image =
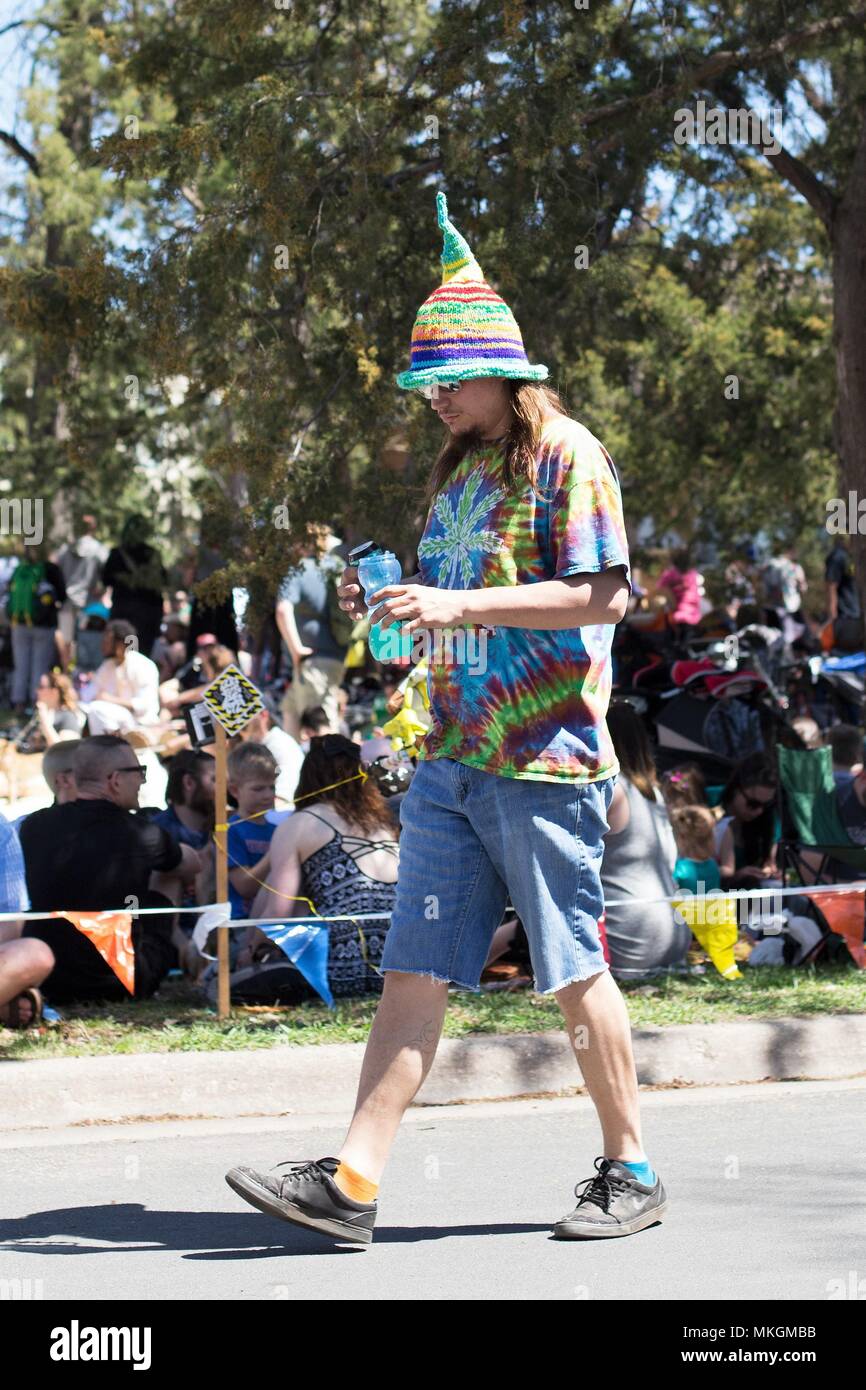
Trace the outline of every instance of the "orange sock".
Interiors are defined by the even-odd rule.
[[[337,1186],[346,1196],[359,1203],[372,1203],[376,1197],[378,1190],[378,1185],[370,1181],[347,1164],[341,1160],[339,1168],[335,1172],[333,1179]]]

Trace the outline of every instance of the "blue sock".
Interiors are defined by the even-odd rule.
[[[647,1159],[640,1162],[631,1162],[621,1161],[625,1167],[629,1169],[637,1180],[643,1185],[653,1187],[656,1182],[656,1175]]]

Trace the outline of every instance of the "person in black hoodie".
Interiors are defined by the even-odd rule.
[[[111,619],[125,619],[135,627],[141,652],[148,657],[160,630],[163,613],[163,595],[167,582],[167,575],[157,551],[149,543],[151,530],[149,521],[139,513],[128,518],[122,530],[120,544],[111,550],[102,571],[102,583],[112,590]]]

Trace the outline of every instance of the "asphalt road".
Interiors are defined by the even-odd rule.
[[[343,1128],[326,1121],[191,1121],[168,1124],[103,1126],[0,1135],[0,1298],[16,1285],[46,1300],[112,1299],[139,1300],[199,1299],[580,1300],[827,1300],[834,1281],[866,1280],[866,1209],[863,1159],[865,1078],[852,1081],[788,1083],[642,1093],[645,1146],[668,1188],[672,1204],[663,1223],[629,1238],[599,1242],[556,1242],[549,1237],[550,1222],[572,1208],[574,1183],[591,1175],[599,1146],[595,1113],[586,1099],[518,1101],[413,1110],[401,1129],[380,1193],[380,1220],[370,1248],[341,1246],[248,1208],[223,1182],[223,1172],[237,1161],[266,1168],[285,1158],[322,1157],[338,1148]]]

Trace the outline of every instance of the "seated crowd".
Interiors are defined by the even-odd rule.
[[[216,894],[216,860],[214,844],[215,762],[208,749],[181,749],[168,760],[165,808],[141,807],[141,792],[148,778],[144,752],[118,733],[101,733],[78,739],[66,738],[50,746],[43,755],[43,775],[54,798],[52,805],[22,817],[13,826],[0,816],[0,910],[7,912],[105,912],[110,909],[131,911],[136,999],[151,996],[171,969],[181,967],[196,981],[208,966],[191,941],[195,914],[179,914],[173,909],[214,903]],[[388,826],[395,851],[398,830],[378,789],[359,778],[360,746],[337,732],[314,733],[328,726],[323,710],[313,708],[301,718],[304,747],[274,725],[269,715],[257,715],[253,727],[234,740],[229,757],[230,814],[228,844],[232,914],[235,918],[274,916],[268,897],[269,842],[279,824],[292,814],[315,825],[312,812],[293,811],[292,795],[302,786],[306,799],[334,805],[334,828],[349,839],[370,827],[371,805]],[[25,1022],[40,987],[51,1002],[123,999],[126,989],[89,938],[63,917],[0,923],[0,1022]],[[286,854],[281,842],[274,859],[273,899],[283,917],[332,913],[331,874],[323,868],[317,889],[292,902],[284,884]],[[389,862],[383,875],[376,858],[363,865],[363,882],[385,881],[382,912],[390,912],[396,868]],[[351,787],[326,790],[349,758],[356,777]],[[252,956],[239,931],[232,933],[232,956],[248,966]],[[368,891],[341,897],[341,911],[359,910],[370,899]],[[354,976],[342,993],[377,988],[377,977]]]
[[[767,753],[753,753],[735,763],[723,785],[707,785],[699,765],[689,762],[658,776],[649,739],[640,716],[626,700],[613,699],[607,719],[621,768],[610,812],[602,869],[606,903],[605,926],[612,973],[622,980],[687,969],[693,934],[669,899],[681,893],[694,895],[781,886],[778,846],[782,835],[777,770]],[[863,729],[839,724],[827,731],[826,742],[832,749],[836,799],[843,827],[853,845],[866,845],[866,779]],[[823,856],[805,851],[800,856],[804,885],[817,880]],[[863,877],[848,865],[844,878]]]
[[[27,674],[34,708],[13,751],[41,754],[42,774],[54,801],[10,823],[0,815],[0,909],[10,919],[0,922],[0,1022],[25,1027],[41,1004],[41,989],[50,1002],[124,999],[129,992],[89,937],[63,916],[18,921],[11,913],[106,913],[110,908],[131,913],[135,998],[151,996],[171,969],[182,969],[192,981],[206,980],[208,963],[192,942],[196,913],[175,911],[214,903],[217,889],[214,837],[215,761],[206,748],[192,748],[183,714],[200,700],[206,686],[234,662],[251,675],[249,653],[234,650],[173,612],[164,618],[159,635],[159,593],[135,594],[124,589],[123,564],[110,561],[128,552],[138,564],[148,559],[142,538],[129,535],[123,551],[111,552],[101,571],[115,578],[112,608],[88,600],[98,565],[82,589],[65,640],[58,625],[67,597],[59,577],[53,587],[54,621],[46,636],[44,670]],[[304,774],[306,752],[328,738],[349,734],[336,700],[331,714],[318,705],[299,710],[299,738],[281,729],[267,710],[257,715],[230,744],[230,894],[234,918],[249,916],[268,875],[267,843],[280,821],[293,813],[293,795]],[[371,786],[355,824],[353,797],[341,799],[345,833],[367,827],[369,796],[385,804]],[[50,663],[49,644],[58,658],[68,657],[75,639],[75,679]],[[330,800],[324,781],[308,771],[305,784],[310,799]],[[280,909],[287,916],[320,911],[314,897]],[[233,956],[249,968],[250,949],[232,932]],[[360,748],[346,736],[339,739],[360,763]],[[269,915],[257,902],[255,916]]]
[[[42,752],[42,771],[54,803],[10,823],[0,816],[0,912],[98,913],[113,909],[131,912],[135,999],[152,996],[171,970],[180,970],[214,998],[216,969],[206,943],[194,941],[195,909],[216,902],[215,763],[207,748],[192,748],[184,717],[213,680],[234,662],[249,674],[249,656],[169,615],[158,637],[152,621],[146,656],[138,637],[143,611],[128,595],[110,611],[82,603],[77,619],[78,685],[56,668],[28,675],[35,697],[31,747]],[[345,694],[333,673],[342,664],[326,648],[314,653],[315,624],[295,623],[293,603],[303,618],[305,593],[287,588],[277,610],[294,668],[281,726],[268,709],[255,716],[230,743],[228,850],[230,917],[243,925],[230,931],[233,998],[250,1002],[299,1001],[317,997],[308,980],[257,921],[327,918],[347,919],[328,923],[327,984],[334,998],[379,993],[383,979],[378,970],[396,890],[400,829],[396,806],[363,771],[363,750],[342,718]],[[735,762],[724,785],[707,786],[698,765],[686,763],[659,776],[644,723],[629,702],[614,698],[608,720],[620,767],[604,850],[605,928],[611,971],[624,980],[687,969],[693,934],[669,900],[679,893],[758,888],[779,883],[780,811],[776,767],[764,752]],[[0,921],[0,1024],[25,1027],[45,997],[51,1002],[127,999],[125,987],[89,938],[62,916],[26,921]],[[853,845],[866,846],[866,783],[862,730],[840,724],[828,731],[840,820]],[[673,569],[660,577],[678,627],[693,627],[695,596]],[[494,935],[487,964],[525,952],[525,937],[512,909]],[[385,690],[391,716],[402,706],[404,683]]]

